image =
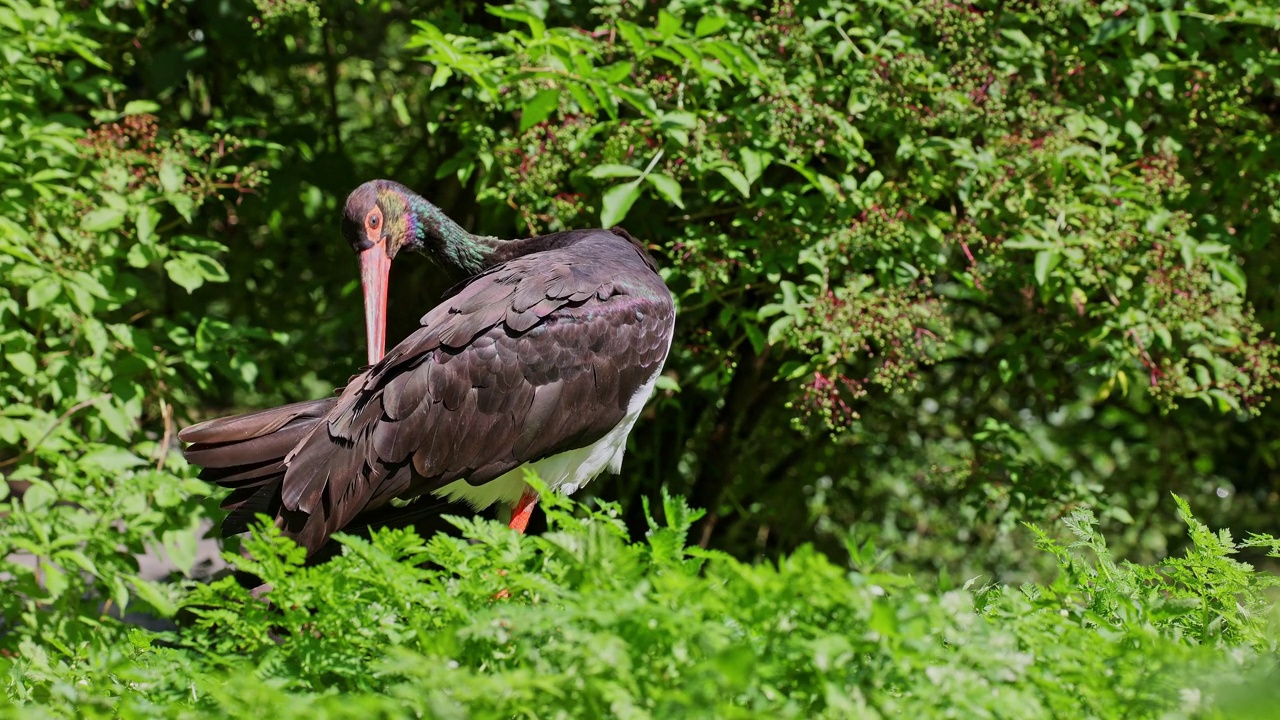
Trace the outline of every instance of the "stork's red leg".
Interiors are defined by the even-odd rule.
[[[526,529],[539,496],[536,491],[531,488],[526,488],[520,499],[511,506],[511,516],[509,527],[523,534]]]
[[[523,534],[526,529],[539,496],[532,488],[526,488],[520,499],[511,506],[511,516],[509,527]],[[506,599],[510,597],[509,591],[505,588],[494,595],[494,600]],[[505,575],[505,570],[499,573]]]

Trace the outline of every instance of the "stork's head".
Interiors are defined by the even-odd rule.
[[[482,271],[495,248],[505,242],[495,238],[474,236],[446,216],[439,208],[401,184],[380,179],[364,183],[349,195],[344,211],[343,230],[346,240],[359,255],[365,304],[369,363],[373,364],[382,359],[385,345],[385,320],[388,280],[392,260],[404,249],[424,253],[441,265],[473,275]]]
[[[423,251],[422,231],[411,198],[418,197],[402,185],[388,180],[375,180],[364,183],[348,196],[343,217],[343,232],[347,241],[359,255],[365,308],[368,360],[371,365],[383,358],[385,342],[385,318],[389,277],[391,262],[402,249]]]

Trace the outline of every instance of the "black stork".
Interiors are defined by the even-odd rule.
[[[335,532],[351,527],[395,524],[395,515],[412,512],[413,504],[390,503],[430,495],[483,509],[499,501],[511,507],[510,526],[523,533],[537,499],[522,470],[531,466],[551,489],[571,494],[605,470],[619,472],[627,438],[664,365],[673,335],[675,312],[672,297],[644,246],[621,228],[566,231],[511,241],[471,235],[428,201],[396,182],[374,179],[351,192],[344,209],[343,234],[360,258],[370,364],[333,397],[202,422],[179,432],[188,461],[203,468],[200,477],[233,490],[222,505],[230,511],[221,528],[224,536],[243,532],[256,513],[265,513],[313,556]],[[383,357],[388,279],[392,260],[403,250],[418,251],[471,276],[421,319],[420,327]]]

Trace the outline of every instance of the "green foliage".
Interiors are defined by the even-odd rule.
[[[1054,554],[1063,570],[1058,589],[1066,588],[1066,595],[1076,600],[1100,626],[1117,626],[1136,615],[1158,627],[1172,629],[1203,644],[1235,644],[1243,642],[1262,647],[1274,642],[1275,620],[1267,590],[1280,583],[1276,575],[1255,573],[1251,565],[1230,558],[1244,548],[1267,548],[1269,557],[1280,557],[1280,544],[1268,536],[1255,536],[1241,544],[1234,543],[1228,529],[1214,533],[1193,517],[1186,501],[1175,496],[1180,519],[1187,524],[1191,544],[1184,557],[1168,559],[1158,567],[1115,562],[1104,538],[1098,533],[1093,513],[1086,509],[1075,510],[1064,522],[1078,541],[1067,548],[1056,542],[1041,529],[1031,525],[1040,547]],[[1095,557],[1087,561],[1071,549],[1088,548]]]
[[[421,21],[407,47],[432,68],[429,88],[449,112],[434,178],[467,184],[487,202],[511,205],[527,232],[619,222],[665,251],[685,330],[671,367],[685,393],[671,401],[696,452],[662,466],[680,472],[694,498],[731,519],[729,548],[771,529],[769,552],[801,543],[815,511],[834,528],[896,514],[883,528],[886,541],[918,546],[920,559],[951,555],[938,541],[976,523],[988,539],[1007,533],[1019,513],[1100,500],[1139,537],[1152,509],[1161,491],[1268,490],[1235,468],[1193,489],[1154,468],[1194,463],[1181,436],[1195,433],[1217,470],[1234,423],[1261,413],[1277,381],[1276,346],[1247,295],[1271,307],[1266,246],[1280,209],[1276,145],[1276,21],[1264,3],[1219,2],[1193,7],[1177,3],[780,3],[767,7],[693,1],[650,12],[618,6],[593,12],[605,22],[591,27],[576,10],[534,4],[487,9],[494,20],[459,23],[452,13]],[[810,498],[828,494],[810,479],[828,474],[836,485],[836,502],[801,509],[793,485],[804,482]],[[898,507],[905,483],[936,487],[939,496]],[[961,525],[935,514],[954,500],[971,513]],[[1121,479],[1144,489],[1109,494],[1102,486]],[[1149,467],[1131,458],[1159,456]]]
[[[424,539],[404,530],[379,532],[370,541],[344,536],[344,553],[323,567],[303,567],[299,550],[267,524],[245,544],[254,559],[227,558],[271,583],[270,603],[254,598],[231,578],[192,588],[180,602],[196,619],[177,632],[157,636],[133,630],[128,643],[75,659],[57,658],[25,643],[6,673],[9,693],[24,708],[77,717],[279,716],[500,717],[519,715],[570,717],[902,717],[1218,717],[1218,703],[1261,691],[1240,678],[1273,668],[1272,643],[1250,605],[1215,604],[1212,632],[1182,618],[1199,615],[1185,600],[1251,595],[1274,580],[1237,564],[1219,576],[1187,568],[1224,569],[1226,544],[1189,518],[1193,548],[1170,572],[1169,594],[1137,586],[1161,575],[1160,569],[1131,565],[1120,571],[1082,515],[1070,523],[1098,558],[1092,561],[1053,545],[1066,571],[1053,586],[926,588],[904,574],[844,569],[807,546],[779,563],[746,564],[716,552],[687,547],[683,538],[699,514],[664,494],[665,523],[649,518],[652,531],[644,542],[630,543],[614,503],[588,513],[559,500],[549,512],[550,529],[540,537],[523,537],[492,521],[455,519],[464,536]]]
[[[1257,717],[1274,707],[1276,479],[1280,434],[1274,403],[1280,206],[1280,19],[1263,0],[750,2],[426,4],[389,0],[207,0],[82,3],[0,0],[0,552],[0,672],[17,713],[91,716],[308,715],[940,716]],[[225,578],[198,586],[198,538],[220,513],[176,451],[175,430],[194,419],[331,393],[364,358],[357,275],[336,223],[345,193],[369,177],[391,177],[421,190],[471,230],[503,236],[620,223],[650,244],[680,305],[678,334],[654,403],[634,434],[623,475],[592,483],[601,511],[552,507],[549,533],[521,540],[483,519],[458,520],[464,539],[392,533],[356,540],[330,565],[306,568],[282,539],[263,531],[226,560],[275,584],[270,606]],[[454,279],[406,261],[392,283],[393,342]],[[140,631],[115,619],[133,611],[169,619],[171,631]],[[183,580],[140,570],[142,553],[162,556]],[[1265,531],[1240,542],[1207,526]],[[951,577],[991,580],[957,589]]]
[[[566,188],[590,189],[589,181],[635,178],[600,193],[600,222],[622,222],[646,187],[657,201],[689,212],[667,217],[693,266],[680,266],[690,293],[717,281],[773,289],[775,302],[720,316],[725,341],[745,337],[759,354],[768,346],[790,347],[804,358],[785,375],[811,378],[811,396],[828,425],[846,424],[856,417],[839,396],[863,397],[870,381],[894,389],[914,383],[921,365],[951,354],[937,337],[970,305],[997,307],[1022,291],[1035,291],[1027,299],[1067,323],[1060,351],[1091,370],[1102,398],[1134,378],[1149,379],[1149,391],[1164,404],[1193,396],[1227,409],[1257,408],[1274,385],[1274,349],[1243,303],[1246,281],[1227,228],[1193,197],[1179,166],[1180,152],[1231,151],[1237,141],[1197,132],[1174,135],[1167,113],[1185,102],[1172,88],[1180,74],[1218,68],[1202,57],[1202,43],[1151,38],[1152,16],[1135,8],[1137,22],[1101,21],[1107,7],[980,9],[939,2],[854,11],[833,3],[803,17],[784,8],[763,25],[742,14],[682,3],[685,17],[659,10],[654,28],[619,20],[604,44],[596,33],[547,26],[541,16],[509,8],[489,10],[516,28],[477,39],[422,22],[413,43],[434,66],[433,89],[464,75],[472,84],[457,89],[461,99],[493,107],[484,123],[515,113],[521,121],[495,136],[479,133],[436,171],[465,179],[482,166],[490,171],[478,186],[515,202],[530,230],[580,225],[591,202],[564,207]],[[1051,82],[1047,76],[1063,64],[1079,72],[1073,34],[1052,31],[1064,22],[1082,28],[1103,23],[1092,39],[1092,65],[1126,49],[1121,41],[1136,26],[1140,45],[1161,46],[1121,65],[1123,93],[1098,104],[1099,81]],[[1275,66],[1272,48],[1258,41],[1229,75],[1245,86]],[[722,257],[707,230],[727,232],[734,252]],[[1234,24],[1235,17],[1196,16],[1197,26]],[[574,148],[579,162],[567,163],[560,146]],[[769,193],[751,190],[766,172]]]
[[[175,422],[173,404],[189,401],[195,388],[214,382],[209,370],[234,349],[237,334],[224,323],[194,315],[173,297],[229,278],[219,260],[223,245],[194,234],[202,206],[250,191],[262,181],[261,171],[233,160],[241,142],[222,133],[160,132],[152,115],[155,102],[132,101],[115,111],[114,95],[124,88],[98,51],[126,28],[99,27],[88,14],[61,13],[51,4],[15,0],[0,5],[0,41],[10,62],[1,80],[5,141],[0,143],[0,271],[7,280],[0,288],[0,492],[0,574],[8,578],[0,600],[0,619],[67,652],[84,642],[106,642],[95,609],[105,600],[121,613],[137,601],[164,615],[172,612],[171,592],[139,577],[134,554],[159,546],[183,572],[191,570],[207,487],[191,478],[171,455]],[[68,107],[89,111],[100,124],[67,112]],[[226,375],[239,382],[249,362]]]

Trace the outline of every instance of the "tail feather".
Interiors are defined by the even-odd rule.
[[[192,444],[185,450],[184,455],[190,463],[206,468],[224,470],[251,465],[259,465],[269,460],[283,460],[288,453],[316,425],[317,419],[308,418],[288,425],[268,435],[215,444],[201,443]]]
[[[221,486],[235,488],[254,487],[259,486],[268,482],[276,475],[283,475],[286,467],[282,458],[276,458],[261,463],[223,468],[206,468],[200,477]]]
[[[274,517],[278,509],[278,490],[276,486],[283,476],[282,472],[272,484],[256,487],[236,489],[224,500],[221,507],[231,512],[223,520],[221,531],[224,537],[247,532],[250,524],[259,513]]]
[[[317,488],[330,488],[310,499],[315,513],[289,509],[282,494],[287,467],[286,460],[334,408],[339,398],[333,397],[202,422],[179,431],[179,438],[189,444],[183,453],[190,463],[201,466],[200,478],[231,490],[220,506],[228,512],[220,527],[223,537],[244,533],[260,513],[277,519],[285,533],[307,548],[311,563],[323,561],[340,549],[327,542],[329,534],[340,526],[345,532],[366,536],[374,528],[414,526],[422,536],[455,530],[440,518],[442,514],[473,515],[474,511],[464,502],[451,503],[438,498],[422,497],[406,506],[385,505],[389,497],[408,487],[412,467],[390,469],[405,475],[386,484],[369,509],[351,518],[334,514],[331,483],[314,483]],[[355,492],[359,483],[353,482],[356,468],[335,467],[324,443],[293,458],[301,474],[336,474],[347,480],[341,491]]]
[[[304,401],[265,410],[240,415],[209,420],[185,428],[179,432],[179,439],[184,442],[214,445],[240,442],[272,434],[295,419],[317,419],[323,417],[336,404],[336,398],[326,398],[321,400]]]
[[[183,451],[188,462],[202,467],[200,475],[202,479],[233,491],[220,506],[229,512],[220,527],[224,536],[245,532],[257,513],[274,516],[278,513],[280,489],[285,473],[285,457],[328,413],[337,401],[335,397],[320,400],[301,402],[237,416],[213,419],[185,428],[178,433],[180,439],[191,444]]]

